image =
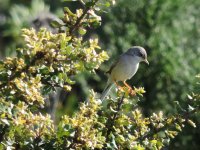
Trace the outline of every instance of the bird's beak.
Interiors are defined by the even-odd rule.
[[[149,65],[149,63],[147,59],[144,59],[144,62]]]

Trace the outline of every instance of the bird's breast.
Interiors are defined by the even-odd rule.
[[[124,81],[128,79],[132,78],[133,75],[137,72],[139,65],[139,63],[133,58],[135,57],[129,56],[124,56],[126,57],[121,57],[116,65],[113,69],[111,73],[111,78],[116,81]]]

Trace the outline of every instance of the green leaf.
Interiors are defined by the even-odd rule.
[[[175,126],[178,131],[182,131],[182,129],[180,125],[176,123]]]
[[[107,147],[113,149],[118,149],[118,148],[115,141],[115,137],[112,133],[108,136],[111,138],[111,142],[109,143],[107,143]]]
[[[49,74],[49,68],[43,65],[39,70],[39,73],[44,74]]]
[[[1,119],[1,121],[7,125],[11,125],[10,124],[7,119]]]
[[[193,111],[194,109],[195,108],[190,105],[188,105],[188,108],[189,112]]]
[[[110,7],[110,2],[106,2],[105,5],[106,7]]]
[[[42,90],[42,94],[45,95],[49,94],[53,89],[51,86],[47,85],[45,85]]]
[[[67,82],[69,84],[75,84],[75,81],[73,81],[67,77],[66,76],[65,82]]]
[[[83,35],[86,34],[87,30],[83,28],[79,28],[79,34]]]
[[[93,22],[92,22],[91,26],[94,28],[96,28],[100,26],[101,24],[101,22],[99,21],[95,21]]]
[[[75,16],[74,13],[72,13],[70,9],[68,7],[64,7],[64,9],[63,9],[65,13],[66,13],[71,16]]]
[[[65,25],[60,22],[55,20],[51,22],[51,26],[55,28],[59,28]]]
[[[196,124],[191,120],[189,118],[187,122],[193,127],[196,128]]]
[[[110,108],[111,112],[117,113],[119,111],[114,110],[111,105]]]
[[[54,75],[55,76],[50,77],[52,78],[50,79],[56,83],[59,83],[59,76]]]
[[[187,94],[189,95],[187,95],[188,99],[192,100],[193,99],[191,95]]]

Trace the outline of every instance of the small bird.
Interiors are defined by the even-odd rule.
[[[126,80],[130,79],[134,76],[137,71],[139,67],[139,63],[142,62],[144,62],[148,64],[149,66],[149,63],[147,59],[147,55],[146,51],[143,47],[139,46],[134,46],[130,48],[127,51],[121,55],[116,63],[112,65],[109,71],[107,72],[105,72],[109,74],[107,85],[102,94],[100,98],[103,101],[109,92],[112,87],[113,87],[114,83],[121,89],[122,87],[117,84],[119,83],[117,82],[122,81],[125,86],[128,87],[129,91],[133,92],[132,88],[126,83]]]

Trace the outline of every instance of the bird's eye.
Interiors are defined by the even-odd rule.
[[[142,58],[144,57],[142,53],[139,53],[139,57],[143,57]]]

